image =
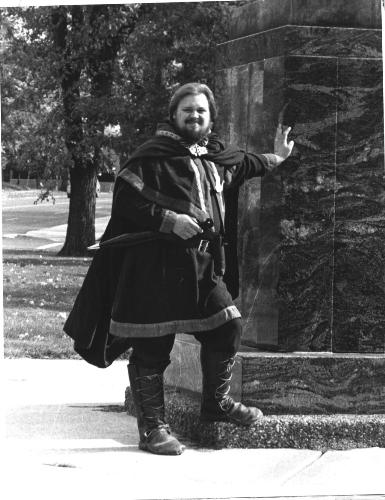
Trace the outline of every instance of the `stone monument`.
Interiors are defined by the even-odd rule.
[[[235,9],[232,17],[230,40],[218,47],[216,94],[220,109],[220,130],[225,139],[252,152],[272,152],[275,129],[279,118],[292,127],[290,136],[295,142],[294,154],[277,170],[261,179],[255,179],[242,186],[239,198],[238,249],[241,291],[237,302],[243,314],[244,334],[235,372],[233,391],[246,403],[252,403],[271,413],[385,413],[385,208],[383,94],[381,38],[381,0],[255,0]],[[199,346],[186,334],[175,343],[172,365],[167,369],[167,383],[196,393],[200,391]]]

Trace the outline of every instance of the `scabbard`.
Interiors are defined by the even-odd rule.
[[[189,240],[183,240],[175,234],[173,234],[151,231],[144,231],[146,232],[132,233],[125,233],[107,240],[99,242],[87,248],[90,250],[96,250],[108,247],[129,247],[157,240],[164,240],[184,245],[185,246],[194,246],[202,240],[206,239],[210,241],[217,237],[217,233],[210,231],[205,231],[194,237]]]
[[[110,247],[122,247],[120,246],[128,247],[156,240],[162,239],[166,239],[173,240],[172,235],[167,234],[153,231],[144,231],[146,232],[132,233],[125,233],[120,235],[98,243],[89,247],[88,246],[88,250],[97,250],[101,248]]]

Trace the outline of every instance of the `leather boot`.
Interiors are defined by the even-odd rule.
[[[262,411],[255,407],[248,407],[239,402],[235,402],[229,395],[232,370],[235,361],[235,357],[229,357],[226,353],[206,351],[203,347],[201,350],[201,361],[203,382],[202,393],[201,416],[201,421],[224,421],[246,426],[252,425],[256,420],[260,419],[263,415]]]
[[[139,446],[141,450],[148,451],[155,454],[166,455],[180,455],[184,450],[184,446],[172,435],[169,427],[165,420],[164,392],[163,385],[163,372],[158,370],[145,368],[134,364],[128,364],[128,370],[131,390],[136,410],[138,427],[140,439]]]

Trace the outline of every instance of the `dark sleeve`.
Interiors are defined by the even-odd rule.
[[[147,200],[137,191],[123,180],[118,179],[114,195],[112,210],[112,215],[121,218],[126,219],[140,230],[150,230],[168,233],[172,232],[176,220],[177,214],[171,210],[165,209],[154,203]]]
[[[254,177],[261,177],[268,171],[272,170],[277,164],[276,155],[272,154],[263,154],[245,153],[244,159],[241,163],[226,170],[225,177],[225,183],[226,187],[238,187],[248,180]]]

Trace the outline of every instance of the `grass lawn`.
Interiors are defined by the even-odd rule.
[[[63,331],[63,326],[89,266],[90,258],[70,258],[58,257],[52,253],[41,252],[9,251],[4,250],[3,254],[4,298],[4,356],[8,358],[21,357],[44,358],[80,358],[73,350],[72,341]]]

